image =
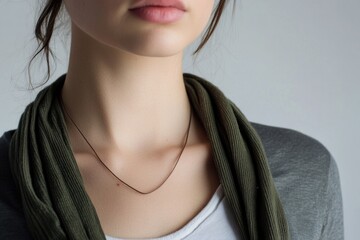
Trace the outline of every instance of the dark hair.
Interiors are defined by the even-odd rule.
[[[44,85],[49,79],[51,74],[50,67],[49,55],[51,55],[54,59],[54,55],[49,45],[53,32],[56,22],[56,20],[63,7],[63,0],[47,0],[47,1],[37,21],[35,29],[35,36],[38,42],[38,46],[28,65],[28,71],[30,87],[31,86],[33,90],[34,88],[32,84],[30,75],[29,70],[32,62],[36,57],[36,56],[42,52],[45,55],[47,64],[47,76],[45,80],[37,87]],[[203,48],[208,41],[212,35],[215,29],[218,24],[221,17],[224,9],[229,0],[219,0],[219,1],[212,14],[212,18],[207,29],[202,37],[201,41],[199,45],[193,53],[194,56],[199,53]],[[233,3],[235,4],[235,0]]]

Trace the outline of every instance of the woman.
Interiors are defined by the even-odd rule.
[[[183,0],[125,0],[121,1],[101,0],[86,1],[48,0],[35,29],[42,48],[48,56],[52,27],[63,5],[71,18],[71,47],[68,71],[40,93],[24,111],[17,129],[5,133],[0,141],[0,153],[2,177],[1,218],[0,239],[211,239],[343,239],[341,192],[336,165],[328,151],[314,139],[297,132],[248,122],[239,110],[214,86],[200,77],[182,72],[183,50],[200,35],[210,19],[210,24],[197,51],[204,46],[215,28],[227,1],[221,0],[216,4],[210,0],[187,1]],[[47,26],[45,34],[41,31],[43,26]]]

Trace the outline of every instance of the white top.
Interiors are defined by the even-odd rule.
[[[177,239],[196,240],[202,239],[211,240],[233,240],[240,239],[238,229],[236,224],[235,217],[227,201],[225,196],[221,185],[220,184],[216,191],[210,200],[204,208],[191,220],[182,228],[174,232],[164,236],[157,238],[147,238],[147,240],[179,240]],[[125,239],[112,237],[106,235],[106,240],[127,240]]]

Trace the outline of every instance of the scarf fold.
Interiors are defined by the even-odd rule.
[[[56,239],[65,239],[84,240],[88,239],[105,240],[105,236],[100,224],[95,208],[85,190],[82,178],[71,148],[66,129],[65,121],[58,97],[60,93],[67,74],[63,74],[54,82],[39,93],[34,101],[27,106],[21,117],[18,128],[11,139],[10,148],[10,161],[11,171],[15,182],[20,192],[24,213],[29,230],[35,240]],[[202,122],[211,145],[213,158],[224,192],[236,218],[242,239],[260,240],[286,240],[290,239],[285,215],[271,175],[264,149],[257,133],[242,113],[216,86],[205,80],[189,73],[185,73],[184,77],[187,93],[194,111]]]

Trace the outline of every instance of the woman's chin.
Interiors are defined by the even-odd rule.
[[[169,57],[180,54],[186,46],[186,44],[179,44],[181,43],[175,44],[173,41],[172,43],[166,42],[168,43],[158,44],[160,43],[154,44],[129,44],[127,48],[124,50],[126,51],[133,54],[146,57]]]

